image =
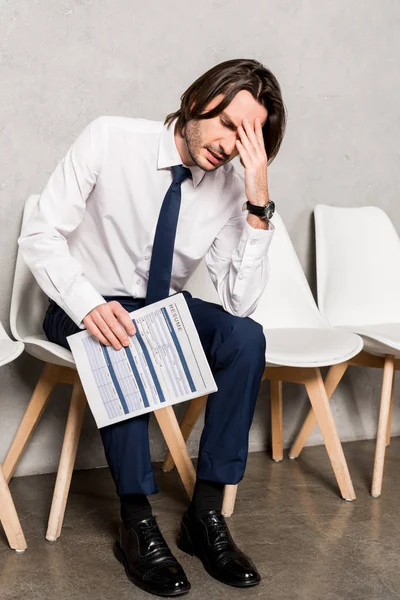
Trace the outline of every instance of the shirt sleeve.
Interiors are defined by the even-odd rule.
[[[82,221],[85,213],[87,199],[97,180],[103,163],[105,150],[104,130],[101,117],[89,124],[72,145],[51,176],[32,214],[24,225],[18,242],[24,259],[43,291],[59,305],[80,328],[84,328],[82,320],[93,308],[105,302],[101,295],[87,279],[79,262],[71,255],[68,245],[68,237]]]
[[[205,256],[205,261],[212,280],[224,309],[234,315],[244,317],[251,315],[255,310],[267,283],[269,275],[269,269],[268,250],[272,239],[274,228],[271,221],[267,230],[253,228],[247,222],[247,212],[241,211],[242,200],[226,224],[219,233]]]

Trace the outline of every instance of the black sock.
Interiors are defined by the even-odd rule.
[[[190,509],[194,514],[198,514],[202,511],[209,509],[214,509],[220,511],[222,510],[223,494],[225,484],[205,480],[197,479],[195,485],[193,497],[191,502]]]
[[[121,508],[121,517],[125,526],[129,528],[134,521],[144,519],[152,516],[152,509],[146,495],[142,494],[129,494],[120,496]]]

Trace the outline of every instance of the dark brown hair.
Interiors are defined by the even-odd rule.
[[[186,123],[193,119],[199,120],[213,118],[222,112],[230,103],[239,91],[246,90],[251,93],[255,100],[265,107],[268,112],[268,117],[263,129],[264,142],[269,162],[273,160],[278,153],[284,134],[286,123],[286,112],[279,84],[274,75],[257,60],[233,59],[217,65],[198,78],[184,93],[181,97],[181,106],[179,110],[166,116],[165,124],[169,126],[177,118],[176,131],[182,135]],[[224,97],[218,105],[208,112],[204,112],[208,104],[221,93]]]

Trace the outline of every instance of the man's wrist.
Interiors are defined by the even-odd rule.
[[[256,229],[261,229],[268,230],[269,228],[269,221],[268,219],[259,217],[259,216],[248,213],[247,218],[247,223],[252,227]]]
[[[272,217],[275,211],[275,205],[273,201],[269,200],[267,204],[261,205],[255,205],[248,200],[243,204],[242,211],[248,210],[248,217],[252,216],[262,221],[267,221],[267,226],[263,227],[257,220],[253,219],[248,221],[253,227],[257,228],[268,229],[268,222]]]
[[[267,194],[266,198],[264,195],[262,198],[255,200],[249,200],[249,198],[246,199],[254,206],[259,206],[263,207],[267,205],[269,202],[269,197]]]

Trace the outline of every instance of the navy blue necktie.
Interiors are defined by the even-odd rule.
[[[174,248],[177,224],[181,202],[181,185],[184,180],[191,176],[191,171],[181,165],[172,166],[173,181],[164,198],[160,212],[156,228],[148,280],[148,284],[145,304],[147,305],[165,298],[169,296]]]

